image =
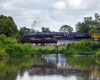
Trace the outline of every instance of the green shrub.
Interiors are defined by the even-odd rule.
[[[69,55],[67,56],[72,55],[94,55],[95,52],[93,51],[78,51],[72,50],[74,51],[65,51],[64,50],[63,55]]]
[[[87,44],[88,45],[90,45],[91,41],[90,43],[90,39],[88,39]]]
[[[49,54],[49,52],[50,54],[49,49],[45,49],[44,51],[45,52],[41,54]]]
[[[86,39],[84,39],[86,40],[84,41],[86,46],[88,43]]]
[[[79,43],[77,43],[74,45],[74,49],[77,50],[79,49]]]
[[[95,53],[95,57],[100,57],[100,51],[99,51]]]
[[[91,51],[93,49],[89,46],[91,45],[85,47],[85,51]]]
[[[63,55],[67,55],[68,56],[73,55],[73,51],[65,51],[64,50]]]
[[[58,53],[62,54],[64,51],[67,51],[63,48],[62,50],[58,50]]]
[[[22,45],[23,51],[26,55],[31,54],[33,54],[33,49],[29,43],[24,43],[26,44]]]
[[[0,40],[0,46],[2,46],[2,42]]]
[[[0,57],[8,56],[5,50],[3,48],[0,52]]]
[[[21,52],[22,54],[23,50],[23,49],[21,45],[17,44],[16,45],[15,43],[14,48],[16,52]]]
[[[70,48],[71,44],[72,43],[68,43],[66,46],[66,50],[68,50]]]
[[[81,40],[79,44],[79,50],[84,50],[86,46],[85,42],[82,40]]]
[[[37,51],[36,52],[35,50],[34,55],[42,55],[41,52]]]
[[[90,47],[94,50],[95,50],[95,46],[96,46],[94,41],[93,40],[90,44]]]
[[[48,52],[51,54],[55,54],[55,49],[51,50]]]
[[[5,43],[5,42],[7,39],[5,35],[3,34],[1,35],[0,36],[0,40],[4,45]]]
[[[75,42],[73,41],[70,46],[70,49],[74,48]]]
[[[15,53],[15,51],[12,45],[8,45],[5,49],[6,53],[10,55],[11,57],[15,55],[12,53]]]
[[[10,38],[12,37],[8,37],[6,41],[5,40],[5,44],[9,45],[10,43],[12,46],[13,42],[12,39]]]

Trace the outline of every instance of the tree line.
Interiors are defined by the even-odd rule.
[[[14,37],[18,39],[22,39],[24,36],[25,35],[26,35],[30,32],[36,32],[34,31],[36,30],[32,29],[25,27],[25,26],[20,28],[20,30],[18,30],[17,26],[14,21],[12,17],[10,16],[6,17],[8,16],[0,15],[0,34],[3,34],[7,36],[8,37]],[[87,33],[88,33],[92,36],[94,33],[98,35],[100,31],[100,15],[97,13],[94,14],[95,19],[94,19],[91,17],[84,17],[84,21],[83,22],[79,22],[74,26],[76,26],[75,29],[76,27],[76,32]],[[73,27],[72,27],[69,25],[64,25],[60,27],[59,31],[66,32],[72,32],[73,31]],[[47,27],[41,27],[41,31],[44,32],[55,32],[53,31],[49,31],[51,30]]]

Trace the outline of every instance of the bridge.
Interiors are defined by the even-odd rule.
[[[79,43],[81,41],[78,40],[22,40],[17,42],[26,43],[30,43],[34,45],[32,46],[39,46],[43,44],[46,45],[63,45],[64,44],[65,45],[69,43],[72,43],[74,41],[75,43]]]
[[[78,43],[82,40],[58,40],[57,41],[58,46],[60,43],[65,44],[72,43],[74,41],[74,43]]]
[[[21,40],[17,42],[26,43],[57,43],[57,40]]]

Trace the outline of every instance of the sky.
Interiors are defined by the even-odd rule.
[[[0,15],[11,16],[14,20],[14,21],[18,28],[19,29],[24,26],[28,28],[37,30],[41,31],[41,27],[45,27],[50,29],[52,31],[59,31],[60,27],[64,25],[68,25],[72,27],[73,27],[75,33],[76,30],[75,29],[76,26],[75,26],[78,22],[82,22],[84,21],[84,17],[90,17],[90,16],[94,18],[94,14],[96,13],[100,14],[100,0],[0,0]]]

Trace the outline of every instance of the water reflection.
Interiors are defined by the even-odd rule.
[[[60,80],[100,80],[100,60],[96,59],[93,57],[63,57],[63,56],[59,54],[60,55],[56,55],[52,54],[53,55],[49,55],[40,57],[39,56],[32,58],[28,58],[6,59],[0,60],[0,80],[45,80],[43,79],[50,80],[52,79],[57,80],[55,79]]]

